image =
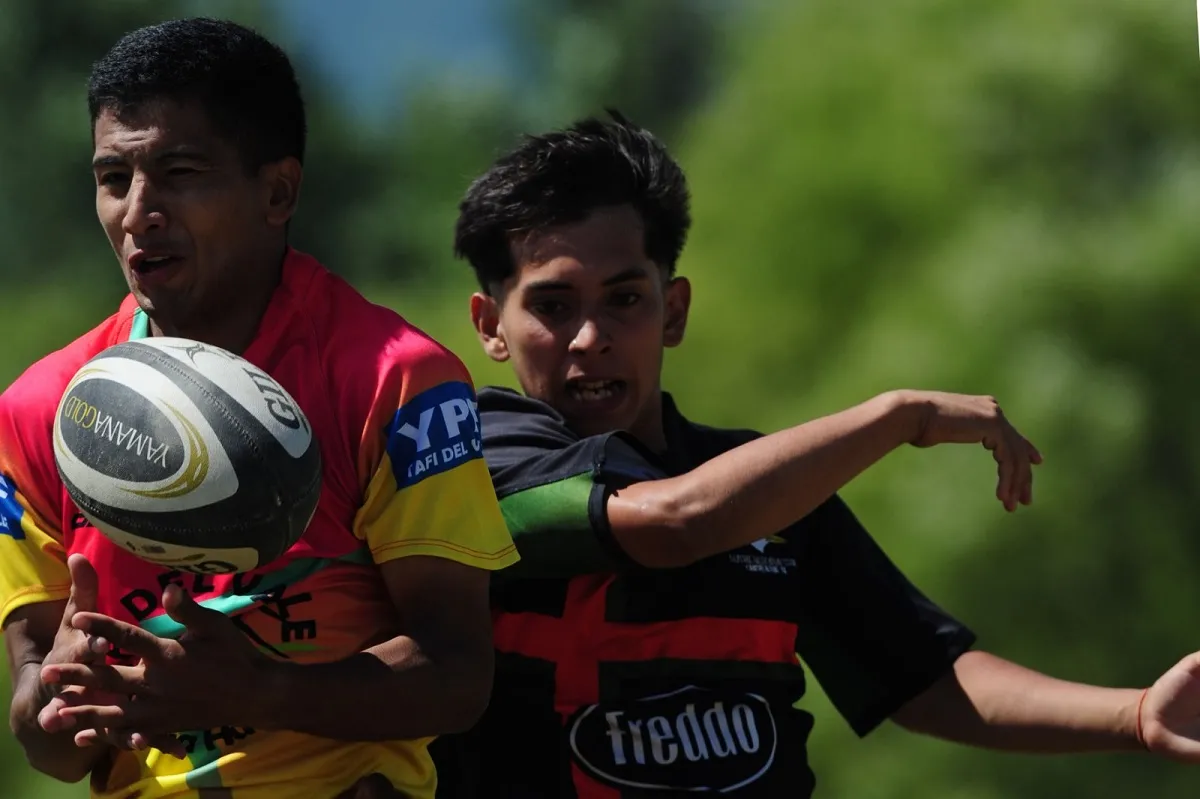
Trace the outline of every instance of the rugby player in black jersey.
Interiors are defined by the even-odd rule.
[[[815,783],[804,749],[813,718],[795,705],[804,693],[806,665],[856,732],[864,736],[888,718],[912,731],[983,747],[1034,752],[1073,752],[1146,748],[1175,759],[1200,760],[1200,655],[1185,659],[1147,689],[1111,689],[1060,681],[973,648],[974,635],[908,583],[835,493],[855,475],[903,444],[983,443],[999,462],[998,497],[1009,511],[1030,500],[1031,468],[1041,456],[1007,421],[991,398],[913,391],[889,392],[841,413],[769,435],[707,427],[688,421],[659,383],[664,348],[682,342],[691,288],[674,270],[690,224],[685,176],[654,136],[615,115],[527,139],[473,183],[460,207],[455,250],[473,266],[482,290],[471,298],[472,317],[487,355],[511,363],[524,393],[488,388],[479,393],[485,457],[522,560],[493,581],[497,673],[490,707],[475,730],[434,744],[442,797],[619,797],[725,791],[737,796],[808,797]]]

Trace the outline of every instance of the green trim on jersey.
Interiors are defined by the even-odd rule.
[[[300,582],[334,563],[349,563],[366,564],[372,562],[365,547],[335,559],[299,559],[276,571],[263,574],[262,580],[254,585],[252,594],[226,594],[201,600],[197,603],[204,607],[231,616],[256,604],[267,594]],[[174,620],[165,613],[141,621],[140,626],[157,637],[174,639],[179,637],[185,630],[184,626]]]
[[[135,312],[129,337],[129,341],[141,340],[150,337],[149,321],[148,317],[140,307]]]
[[[501,511],[522,559],[499,574],[505,579],[530,576],[545,577],[568,576],[606,571],[612,567],[612,555],[606,551],[596,533],[591,513],[595,494],[604,490],[602,485],[596,483],[589,471],[509,494],[500,500]]]

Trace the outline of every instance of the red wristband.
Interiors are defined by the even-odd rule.
[[[1150,689],[1147,688],[1143,690],[1138,702],[1136,714],[1136,727],[1135,732],[1138,743],[1144,748],[1148,750],[1149,748],[1146,743],[1143,732],[1142,717],[1142,707]]]

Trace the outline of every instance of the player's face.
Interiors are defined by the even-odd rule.
[[[476,294],[471,307],[486,350],[495,360],[510,360],[524,392],[557,408],[573,429],[584,436],[628,429],[651,447],[663,445],[660,380],[664,348],[682,341],[691,290],[685,278],[668,279],[665,271],[646,256],[641,216],[629,206],[597,210],[583,222],[545,231],[512,246],[517,273],[505,283],[498,301]]]
[[[234,146],[214,130],[206,114],[200,106],[162,101],[124,115],[104,110],[95,123],[93,168],[97,187],[97,213],[120,263],[130,290],[161,332],[224,344],[220,325],[238,324],[249,303],[274,287],[282,254],[283,228],[292,211],[299,182],[299,165],[292,159],[262,167],[257,174],[249,173]]]

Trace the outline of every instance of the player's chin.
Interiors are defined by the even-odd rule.
[[[573,430],[584,436],[599,435],[630,428],[637,416],[633,411],[633,403],[630,395],[622,393],[605,397],[569,395],[557,404]]]

